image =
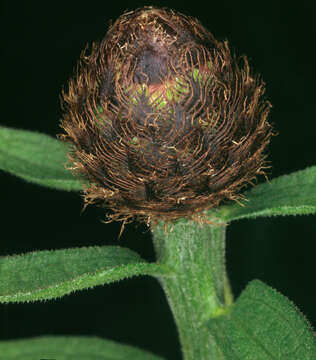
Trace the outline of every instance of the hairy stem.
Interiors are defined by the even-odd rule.
[[[166,265],[171,269],[172,275],[162,276],[158,278],[166,294],[170,306],[173,313],[178,330],[183,354],[185,360],[214,360],[223,358],[207,329],[203,325],[205,321],[222,313],[224,309],[232,300],[225,267],[225,225],[208,224],[201,225],[181,219],[165,230],[163,222],[152,228],[158,263]]]

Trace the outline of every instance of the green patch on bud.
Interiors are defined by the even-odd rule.
[[[203,81],[202,75],[199,70],[195,68],[194,70],[193,68],[193,74],[192,72],[193,79],[196,83],[197,81],[202,82],[202,79]]]
[[[103,107],[101,105],[97,105],[96,109],[92,112],[94,113],[96,122],[95,122],[98,128],[103,128],[101,127],[105,125],[104,124],[109,122],[109,119],[105,116]]]
[[[146,84],[139,84],[141,85],[137,85],[136,88],[131,86],[127,88],[125,93],[130,97],[132,104],[137,105],[141,96],[145,95],[145,97],[148,97],[149,94],[148,87]]]
[[[173,97],[174,97],[173,94],[172,90],[169,88],[166,90],[166,96],[168,101],[172,101]]]
[[[139,145],[139,141],[138,137],[134,137],[130,140],[130,144],[133,145]]]
[[[176,77],[175,79],[176,83],[174,86],[174,88],[178,94],[187,94],[189,92],[189,88],[187,84],[182,80],[180,78]]]
[[[205,86],[210,85],[211,81],[212,83],[212,78],[213,78],[209,70],[211,69],[211,62],[208,62],[207,64],[207,68],[202,72],[198,69],[197,68],[193,69],[192,74],[193,81],[196,82],[200,83],[200,84]]]
[[[98,105],[100,106],[97,106],[97,112],[100,113],[101,113],[105,110],[101,107],[103,106]]]
[[[96,119],[98,120],[98,122],[104,121],[103,120],[102,116],[99,115],[104,111],[102,107],[101,106],[97,106],[97,108],[94,112],[94,114],[96,115]]]

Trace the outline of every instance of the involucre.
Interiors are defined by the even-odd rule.
[[[156,219],[171,220],[180,217],[193,217],[205,210],[217,206],[223,199],[237,199],[241,187],[263,172],[265,161],[264,150],[271,136],[271,127],[267,121],[270,105],[264,98],[264,84],[260,78],[251,74],[246,57],[238,59],[230,52],[227,42],[219,42],[196,20],[170,10],[146,7],[122,15],[111,27],[100,44],[93,44],[90,53],[83,52],[75,77],[69,81],[69,88],[63,95],[65,113],[61,125],[64,130],[63,139],[73,144],[73,149],[70,155],[74,171],[88,179],[90,184],[84,191],[86,203],[100,202],[113,210],[112,219],[126,220],[135,216],[149,220]]]

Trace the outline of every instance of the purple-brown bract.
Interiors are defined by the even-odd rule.
[[[264,98],[264,84],[260,78],[250,74],[248,63],[245,57],[238,59],[230,53],[227,42],[219,42],[196,20],[171,10],[146,7],[122,15],[111,27],[101,43],[93,45],[90,54],[83,53],[76,76],[69,83],[69,89],[63,93],[64,116],[61,125],[65,133],[60,137],[74,145],[70,157],[74,171],[88,179],[90,184],[84,191],[86,203],[100,202],[113,211],[112,219],[126,220],[135,216],[148,220],[170,220],[182,217],[193,217],[202,211],[217,206],[222,199],[237,199],[239,189],[264,170],[265,160],[264,150],[271,136],[271,127],[267,121],[270,105]]]

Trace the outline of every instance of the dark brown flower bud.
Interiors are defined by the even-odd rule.
[[[101,43],[93,45],[90,55],[83,53],[76,77],[69,82],[69,91],[63,94],[65,113],[62,126],[66,134],[61,137],[75,145],[70,155],[75,171],[87,177],[91,185],[84,190],[86,203],[100,201],[115,212],[112,218],[124,220],[136,216],[152,219],[174,219],[180,217],[190,217],[206,209],[217,206],[222,199],[238,199],[237,191],[262,171],[265,157],[263,151],[271,137],[271,129],[266,119],[271,105],[263,98],[264,84],[259,78],[251,75],[246,57],[239,59],[231,55],[227,42],[219,42],[196,20],[170,10],[146,7],[122,15],[111,27]]]

